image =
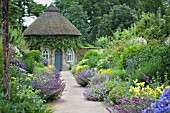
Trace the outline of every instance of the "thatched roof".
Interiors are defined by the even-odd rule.
[[[64,36],[66,35],[79,36],[81,35],[80,31],[67,19],[60,13],[58,8],[57,8],[51,4],[50,6],[46,8],[45,12],[40,15],[29,27],[28,25],[28,28],[22,33],[26,36],[60,36],[60,35]]]

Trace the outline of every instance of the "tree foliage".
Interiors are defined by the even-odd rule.
[[[22,33],[22,28],[18,27],[17,28],[9,27],[9,32],[10,40],[10,44],[14,45],[15,46],[20,48],[25,49],[28,47],[28,44],[25,39],[23,34]]]
[[[12,27],[16,27],[20,26],[23,27],[23,22],[25,21],[23,17],[38,16],[44,11],[45,6],[41,5],[43,4],[38,4],[33,0],[10,0],[9,5],[9,25],[14,26]],[[0,7],[1,7],[1,3],[0,2]],[[1,15],[2,14],[0,12],[0,15],[1,17]],[[1,12],[1,9],[0,10],[0,11]]]
[[[78,2],[73,2],[73,4],[69,7],[67,12],[65,13],[65,17],[69,19],[69,22],[70,20],[72,24],[73,23],[78,30],[81,30],[79,31],[83,34],[82,39],[82,40],[85,44],[86,40],[87,42],[88,40],[87,36],[89,31],[89,27],[90,27],[87,21],[88,15],[87,17],[87,12],[83,10],[83,9],[82,5],[78,4]],[[78,18],[75,18],[76,17]]]
[[[105,36],[109,36],[113,35],[113,32],[117,30],[116,29],[120,28],[121,30],[126,29],[131,26],[131,24],[135,22],[135,16],[133,15],[137,15],[136,14],[135,10],[132,9],[128,6],[124,4],[125,5],[117,5],[113,6],[112,10],[108,13],[110,14],[105,14],[101,20],[98,27],[98,37]]]

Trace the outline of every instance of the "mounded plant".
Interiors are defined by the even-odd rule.
[[[114,85],[113,81],[109,81],[107,80],[103,82],[98,84],[93,84],[95,85],[91,84],[88,88],[87,87],[83,93],[84,97],[88,100],[95,101],[102,101],[106,100],[106,98],[109,93],[113,87],[113,83]]]
[[[91,86],[92,85],[100,84],[107,80],[109,80],[109,75],[105,74],[97,74],[96,76],[92,77],[91,81],[90,82]]]
[[[44,99],[48,101],[51,101],[56,99],[60,99],[65,88],[65,82],[64,84],[63,80],[61,80],[60,76],[60,72],[56,70],[52,70],[52,72],[47,74],[48,73],[44,73],[38,74],[37,73],[36,78],[33,83],[33,87],[38,90],[42,90],[41,91],[39,95]]]
[[[90,78],[94,77],[96,72],[97,71],[93,68],[90,70],[88,70],[80,72],[75,76],[75,78],[78,84],[84,87],[88,85],[90,81]]]

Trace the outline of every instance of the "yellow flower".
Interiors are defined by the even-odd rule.
[[[156,90],[161,94],[162,94],[162,92],[159,86],[158,88],[157,86]]]
[[[161,89],[165,88],[164,87],[164,85],[160,86]]]
[[[166,86],[166,88],[170,88],[170,86]]]
[[[140,83],[136,83],[137,87],[138,86],[142,85]]]
[[[145,85],[145,82],[142,82],[140,83],[142,87],[143,86]]]
[[[138,81],[138,79],[133,80],[134,83],[136,84]]]
[[[134,90],[133,89],[135,88],[131,86],[130,85],[130,89]]]
[[[134,92],[135,96],[139,95],[139,90],[140,92],[139,88],[134,88]]]
[[[151,89],[147,84],[146,90],[147,88],[147,91],[151,91]]]
[[[141,92],[145,94],[145,89],[143,88],[142,87]]]
[[[11,77],[11,79],[15,81],[17,79],[15,77]]]
[[[130,89],[129,88],[129,92],[132,92],[134,90]]]

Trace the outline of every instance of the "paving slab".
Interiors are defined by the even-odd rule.
[[[70,71],[62,71],[61,74],[62,77],[66,83],[66,90],[63,94],[63,95],[60,100],[55,101],[50,104],[52,104],[52,108],[54,113],[109,113],[106,109],[106,104],[101,102],[89,101],[86,100],[83,96],[83,92],[85,89],[77,84],[73,76]]]

